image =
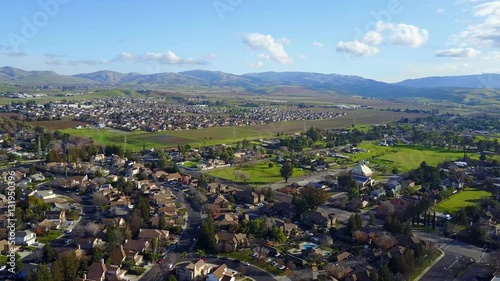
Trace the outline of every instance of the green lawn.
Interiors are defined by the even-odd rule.
[[[446,211],[452,213],[457,211],[460,209],[465,207],[469,205],[473,205],[477,203],[477,201],[484,197],[488,197],[492,195],[490,191],[481,190],[473,188],[467,188],[462,191],[441,202],[435,206],[435,210],[442,212]]]
[[[51,242],[52,241],[56,239],[61,235],[61,231],[57,230],[54,230],[50,231],[49,235],[43,237],[39,236],[37,238],[38,242],[46,244]]]
[[[263,269],[267,272],[274,275],[285,275],[285,272],[273,266],[262,261],[258,261],[251,258],[252,251],[250,250],[241,250],[243,251],[234,252],[227,254],[222,254],[229,257],[233,259],[236,259],[241,261],[245,261],[253,265]]]
[[[214,176],[230,180],[237,182],[244,183],[241,179],[237,177],[235,179],[235,171],[240,173],[245,174],[249,177],[249,181],[246,183],[259,184],[264,184],[271,183],[279,181],[283,179],[280,174],[280,166],[274,162],[272,168],[269,168],[268,163],[270,162],[263,162],[257,164],[249,165],[235,166],[226,168],[218,169],[211,171],[207,174]],[[305,172],[305,171],[295,168],[292,177],[302,176]]]
[[[385,166],[389,172],[393,168],[397,168],[401,172],[405,172],[417,168],[423,160],[429,165],[435,166],[446,161],[452,161],[457,160],[463,157],[463,152],[453,151],[442,149],[425,148],[411,145],[401,145],[390,147],[381,146],[377,144],[365,142],[358,146],[370,151],[369,152],[352,155],[349,155],[352,161],[356,162],[360,160],[368,160],[373,164]],[[472,157],[476,157],[476,155],[471,155]]]
[[[0,255],[0,265],[5,265],[8,259],[8,257],[3,255]]]

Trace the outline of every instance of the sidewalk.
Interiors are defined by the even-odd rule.
[[[417,281],[421,279],[432,267],[444,257],[445,253],[441,249],[437,249],[441,252],[441,255],[438,257],[426,268],[414,279],[413,280],[413,281]]]

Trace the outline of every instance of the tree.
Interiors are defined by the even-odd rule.
[[[357,187],[357,183],[353,176],[349,173],[348,172],[344,172],[339,175],[337,181],[338,179],[338,184],[340,188],[349,189],[356,187]]]
[[[40,264],[37,269],[36,276],[36,281],[51,281],[53,280],[52,275],[47,265],[45,264]]]
[[[200,259],[203,259],[201,258],[205,257],[205,251],[202,249],[198,249],[197,251],[197,255],[198,254]]]
[[[392,248],[395,244],[396,246],[396,240],[391,235],[387,234],[383,234],[375,238],[375,241],[374,241],[377,246],[378,247],[384,249],[384,250]]]
[[[287,241],[285,240],[287,239],[281,228],[275,227],[273,227],[272,231],[273,237],[278,243],[282,244]]]
[[[325,203],[327,198],[327,194],[323,190],[308,186],[302,189],[298,195],[292,200],[292,204],[293,204],[302,211],[313,211],[317,209],[321,205]]]
[[[161,213],[159,217],[159,224],[158,226],[160,230],[166,230],[167,228],[166,218],[164,213]]]
[[[375,217],[373,213],[370,213],[369,216],[369,225],[374,226],[375,226]]]
[[[288,180],[293,174],[293,167],[291,163],[289,162],[287,162],[283,164],[283,165],[280,169],[280,174],[285,180],[285,182],[288,182]]]
[[[170,281],[177,281],[177,279],[174,274],[171,273],[168,278],[167,280]]]
[[[48,243],[44,245],[42,252],[43,260],[47,262],[51,262],[55,260],[56,260],[57,256],[56,252],[53,249],[50,245],[49,243]]]
[[[54,280],[58,281],[60,280],[64,281],[68,281],[75,280],[81,265],[81,261],[74,251],[68,251],[70,252],[65,252],[59,255],[57,259],[53,264]]]

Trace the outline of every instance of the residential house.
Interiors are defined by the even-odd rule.
[[[339,262],[349,258],[353,256],[353,254],[349,252],[344,252],[334,257],[335,261]]]
[[[275,215],[282,217],[293,218],[297,213],[297,209],[293,204],[285,202],[280,202],[282,203],[275,204],[273,207],[273,211]]]
[[[397,181],[389,181],[385,187],[386,190],[389,191],[390,191],[395,195],[399,194],[401,190],[401,184]]]
[[[336,220],[336,216],[334,214],[330,214],[327,219],[327,217],[323,216],[323,214],[317,211],[307,211],[301,214],[302,222],[311,227],[324,227],[329,228],[333,226]]]
[[[78,238],[74,239],[75,244],[79,245],[81,249],[88,251],[90,251],[96,247],[98,247],[104,245],[104,241],[100,238],[95,237],[89,238],[85,238],[81,237],[83,238]]]
[[[167,181],[170,182],[175,181],[179,181],[182,177],[182,175],[178,173],[171,173],[173,174],[168,174],[166,178]]]
[[[205,264],[205,262],[202,258],[195,263],[191,263],[185,264],[177,269],[176,272],[177,279],[180,281],[192,281],[207,275],[210,271],[211,267]]]
[[[127,259],[133,260],[136,265],[141,263],[143,259],[143,256],[139,254],[143,252],[149,247],[149,241],[139,240],[125,240],[123,247],[125,251]]]
[[[275,218],[273,220],[273,226],[277,227],[282,230],[284,234],[288,237],[293,233],[296,231],[298,231],[298,227],[296,224],[292,223],[288,223],[283,220]]]
[[[225,231],[219,231],[219,232],[215,234],[215,241],[218,246],[221,250],[221,251],[228,252],[237,251],[235,250],[240,249],[248,247],[248,240],[245,233],[244,235],[243,233],[237,234]]]
[[[0,241],[0,252],[9,252],[10,250],[17,251],[20,247],[21,246],[9,243],[9,241],[5,239],[4,239]]]
[[[109,256],[111,260],[111,264],[114,265],[121,265],[124,260],[125,262],[125,260],[127,256],[124,250],[124,249],[123,245],[119,245],[121,246],[116,247],[110,252]]]
[[[168,239],[169,235],[169,231],[165,230],[151,229],[139,229],[139,233],[138,238],[140,240],[151,241],[155,239],[157,239],[160,241],[165,241]]]
[[[52,190],[35,190],[31,195],[32,195],[43,200],[52,199],[57,197],[55,193],[54,194]]]
[[[43,174],[39,173],[35,174],[30,176],[30,177],[33,182],[40,182],[45,180],[45,176],[44,178]]]
[[[29,246],[35,243],[36,241],[36,234],[33,232],[29,230],[24,230],[26,231],[16,231],[15,234],[15,244],[18,245],[22,245]]]
[[[49,211],[45,212],[45,218],[59,225],[61,225],[66,222],[65,211],[57,208],[53,208]]]
[[[419,245],[424,245],[425,247],[425,241],[420,239],[418,236],[403,235],[399,235],[394,238],[398,241],[398,245],[403,246],[403,247],[415,250]]]
[[[220,266],[211,273],[206,276],[206,281],[233,281],[235,280],[234,273],[229,273],[227,269],[227,265],[223,264]]]
[[[105,279],[107,268],[106,264],[105,263],[103,258],[100,262],[94,262],[88,269],[88,273],[87,273],[82,280],[104,281]]]
[[[49,230],[54,230],[59,229],[61,224],[57,223],[54,222],[48,219],[44,219],[44,220],[38,223],[36,227],[40,229],[42,229],[46,232],[51,231]]]
[[[105,218],[101,219],[101,224],[103,224],[108,226],[113,225],[113,226],[117,226],[120,228],[126,227],[126,222],[123,218],[119,217],[114,217],[116,218]]]
[[[370,196],[369,196],[370,198],[375,200],[380,199],[380,198],[385,196],[386,195],[386,191],[383,189],[376,189],[378,190],[374,190],[370,192]]]
[[[239,224],[237,216],[235,214],[227,213],[226,213],[218,215],[214,220],[215,225],[216,224],[219,229],[224,230],[233,230],[238,228]]]
[[[244,203],[253,204],[259,203],[264,201],[264,196],[263,194],[259,194],[250,190],[245,190],[236,193],[236,199]]]

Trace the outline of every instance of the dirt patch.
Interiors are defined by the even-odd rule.
[[[41,121],[31,122],[28,124],[35,126],[41,126],[51,130],[59,130],[72,128],[76,128],[77,126],[81,126],[83,127],[89,124],[80,121],[66,120],[57,120],[53,121]]]

